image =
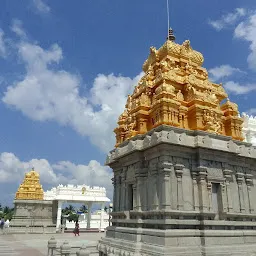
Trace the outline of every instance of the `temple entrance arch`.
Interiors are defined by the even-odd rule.
[[[56,224],[56,232],[60,231],[61,223],[62,207],[64,203],[75,203],[84,204],[88,206],[87,222],[87,229],[91,229],[91,213],[93,204],[101,204],[100,211],[100,224],[98,228],[100,231],[104,230],[103,223],[104,210],[105,204],[110,202],[110,199],[106,195],[106,190],[104,187],[100,187],[96,186],[92,187],[84,185],[76,185],[78,186],[70,185],[65,186],[60,184],[58,187],[55,187],[48,191],[44,192],[44,200],[54,201],[56,206],[57,219]]]

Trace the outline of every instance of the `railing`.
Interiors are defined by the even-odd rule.
[[[99,253],[96,248],[96,245],[88,245],[90,246],[83,245],[80,247],[74,246],[72,247],[67,240],[62,245],[58,246],[57,243],[57,242],[53,236],[48,242],[48,256],[74,256],[72,255],[81,256],[88,256],[99,255]]]
[[[56,233],[56,225],[47,226],[41,225],[36,225],[32,226],[28,225],[13,225],[9,227],[8,230],[9,233],[28,233],[49,234]]]

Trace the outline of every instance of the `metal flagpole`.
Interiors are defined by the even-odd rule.
[[[169,33],[170,25],[170,18],[169,5],[169,0],[167,0],[167,22],[168,26],[167,30]]]

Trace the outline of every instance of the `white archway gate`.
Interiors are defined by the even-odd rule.
[[[57,201],[57,212],[56,231],[58,231],[60,227],[61,223],[62,207],[63,203],[80,203],[88,205],[87,224],[87,229],[91,229],[91,214],[92,206],[94,203],[102,205],[101,206],[100,220],[99,231],[105,230],[104,229],[103,225],[104,207],[106,203],[110,202],[110,199],[106,195],[106,189],[103,187],[95,187],[97,186],[92,187],[84,185],[80,185],[76,186],[72,185],[62,186],[64,185],[59,185],[59,186],[51,189],[51,190],[44,192],[44,200]]]

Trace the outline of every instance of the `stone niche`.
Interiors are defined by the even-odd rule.
[[[114,191],[112,221],[112,226],[107,228],[106,236],[99,241],[98,248],[101,256],[110,255],[163,255],[176,256],[180,255],[199,256],[256,255],[256,196],[255,178],[256,170],[256,149],[247,143],[234,140],[230,137],[207,133],[202,131],[192,131],[163,125],[143,135],[136,136],[132,139],[121,144],[109,154],[106,163],[113,169],[114,175],[113,181]]]
[[[14,201],[15,209],[14,216],[11,222],[11,226],[50,226],[56,224],[56,210],[53,205],[55,205],[53,201],[39,200],[16,200]]]

